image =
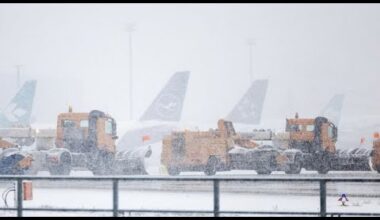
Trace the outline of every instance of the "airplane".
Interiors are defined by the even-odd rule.
[[[9,103],[0,113],[0,139],[4,135],[22,128],[27,130],[30,126],[31,122],[31,116],[36,88],[37,80],[28,80],[24,84],[14,97],[13,97]],[[22,145],[30,146],[34,142],[34,138],[24,137],[17,138],[10,138],[15,144]]]
[[[0,113],[0,161],[1,167],[0,174],[22,174],[24,168],[20,168],[18,165],[20,161],[28,161],[28,165],[31,161],[31,157],[20,150],[17,146],[29,146],[33,144],[35,139],[29,136],[30,130],[31,115],[35,93],[36,87],[36,80],[25,81],[25,83],[4,109]]]
[[[130,150],[142,145],[144,145],[160,141],[163,136],[171,132],[175,127],[176,123],[180,120],[187,88],[188,80],[190,75],[190,71],[183,71],[181,72],[176,72],[170,79],[151,104],[137,121],[126,121],[118,122],[118,130],[121,130],[123,134],[116,144],[119,150]]]
[[[36,87],[36,80],[29,80],[31,81],[26,81],[22,87],[13,98],[10,102],[0,113],[0,128],[8,128],[25,127],[29,127],[30,125],[31,114],[32,110],[35,93]]]

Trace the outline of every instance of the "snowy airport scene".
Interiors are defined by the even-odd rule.
[[[0,5],[0,190],[0,217],[54,216],[173,217],[218,217],[291,216],[344,217],[380,216],[380,109],[378,87],[380,48],[380,4],[195,4],[150,4],[146,3],[94,4],[35,4],[7,3]]]

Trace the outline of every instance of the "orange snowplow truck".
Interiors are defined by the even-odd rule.
[[[379,133],[375,133],[374,136],[373,148],[372,157],[372,168],[378,172],[379,174],[380,172],[380,135]]]
[[[89,113],[75,113],[71,112],[59,114],[57,119],[56,142],[55,141],[57,149],[62,149],[61,154],[48,154],[47,159],[50,166],[50,172],[57,173],[68,174],[70,170],[69,166],[78,167],[85,167],[94,172],[94,174],[111,174],[112,166],[116,151],[115,139],[117,139],[116,130],[116,122],[112,117],[100,111],[95,110]],[[62,163],[53,164],[58,161]]]
[[[296,117],[292,119],[286,119],[286,127],[285,131],[289,133],[289,148],[300,150],[302,153],[302,167],[308,170],[316,170],[320,173],[327,173],[331,168],[330,164],[334,155],[336,154],[335,144],[337,140],[337,127],[325,117],[310,118],[312,119],[298,118],[297,114]]]
[[[31,174],[35,174],[38,170],[48,170],[53,175],[68,175],[72,168],[85,168],[91,171],[96,175],[133,174],[147,174],[144,165],[144,156],[137,156],[132,152],[117,151],[115,141],[117,138],[116,121],[110,116],[101,111],[95,110],[88,113],[75,113],[70,110],[66,113],[58,114],[55,146],[47,150],[40,150],[31,152],[35,160],[31,169]]]
[[[207,175],[214,175],[216,171],[232,169],[235,161],[229,156],[229,151],[235,147],[239,147],[243,149],[251,149],[258,146],[256,143],[249,139],[241,138],[235,131],[231,121],[218,120],[218,129],[207,131],[192,131],[172,132],[172,134],[164,137],[161,158],[161,162],[167,169],[169,175],[177,175],[184,171],[203,171]]]
[[[286,119],[286,128],[287,138],[281,141],[286,142],[285,148],[289,150],[298,151],[300,156],[300,167],[309,170],[315,170],[322,174],[324,174],[331,170],[347,170],[367,171],[371,170],[369,161],[371,153],[371,150],[357,148],[355,149],[337,150],[335,145],[338,137],[338,131],[335,125],[325,117],[307,118],[298,118],[297,114],[296,117],[291,119]],[[269,174],[269,170],[279,170],[275,168],[281,167],[282,164],[277,159],[276,163],[272,163],[272,168],[267,170]],[[284,150],[277,146],[274,140],[272,148],[280,152]],[[256,161],[260,161],[260,157],[254,157]],[[260,154],[261,152],[257,150],[256,154]]]

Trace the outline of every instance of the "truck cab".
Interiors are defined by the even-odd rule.
[[[290,136],[290,148],[298,149],[305,153],[314,153],[318,151],[322,151],[326,152],[335,153],[336,149],[335,144],[337,141],[337,127],[331,122],[326,118],[322,117],[318,117],[314,119],[304,118],[301,119],[297,117],[292,119],[286,119],[286,132],[289,132]]]
[[[72,152],[79,153],[88,152],[95,149],[101,150],[112,153],[115,153],[116,149],[115,140],[117,138],[116,133],[116,122],[112,117],[99,111],[93,111],[90,113],[75,113],[71,112],[59,114],[57,120],[57,131],[56,146],[59,148],[67,148]]]

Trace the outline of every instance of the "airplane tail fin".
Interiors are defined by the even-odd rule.
[[[182,72],[176,72],[170,79],[166,85],[157,96],[152,103],[139,120],[142,121],[150,120],[171,121],[178,121],[180,120],[185,96],[187,88],[188,80],[190,73],[191,72],[186,71]]]
[[[0,127],[25,127],[30,125],[30,121],[34,98],[36,86],[36,80],[29,80],[31,81],[26,81],[22,87],[2,112],[0,112]]]
[[[345,95],[343,94],[337,94],[332,97],[332,98],[322,111],[321,114],[322,116],[326,117],[330,120],[337,126],[339,125],[341,114],[341,112],[343,105]]]
[[[248,90],[233,109],[228,115],[226,119],[236,123],[251,124],[259,124],[261,120],[261,115],[265,98],[268,85],[268,80],[256,80],[253,82]]]

